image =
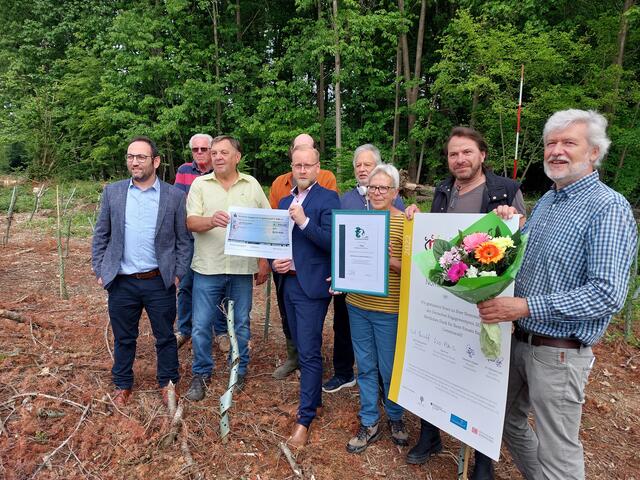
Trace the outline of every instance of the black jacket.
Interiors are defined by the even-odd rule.
[[[479,213],[486,213],[491,211],[501,205],[512,205],[516,194],[520,187],[520,183],[514,180],[497,175],[485,169],[486,185],[485,193]],[[434,197],[431,209],[431,213],[446,213],[449,203],[453,186],[455,180],[453,176],[449,176],[435,188]]]

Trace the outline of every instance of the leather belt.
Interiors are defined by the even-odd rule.
[[[547,346],[559,348],[578,349],[584,346],[580,340],[568,338],[559,338],[545,337],[528,332],[516,327],[513,334],[516,340],[527,343],[530,341],[531,345],[536,346]]]
[[[154,270],[146,272],[136,273],[123,275],[125,276],[134,278],[139,279],[149,279],[154,278],[161,275],[160,270],[158,269],[154,269]]]
[[[290,270],[286,272],[285,275],[292,276],[297,276],[297,272],[294,270]]]

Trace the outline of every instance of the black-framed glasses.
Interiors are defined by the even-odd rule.
[[[192,147],[191,149],[192,153],[205,153],[209,151],[211,149],[208,147]]]
[[[387,186],[373,186],[369,185],[367,188],[368,193],[372,194],[377,192],[378,193],[382,195],[386,195],[393,187]]]
[[[142,154],[126,154],[125,156],[126,160],[130,162],[137,161],[140,163],[144,163],[148,159],[152,158],[151,156]]]

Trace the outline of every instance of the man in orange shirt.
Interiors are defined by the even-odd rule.
[[[281,316],[283,331],[286,338],[287,348],[287,360],[272,373],[273,377],[280,380],[285,378],[292,373],[298,368],[298,354],[295,346],[291,339],[291,335],[287,320],[284,304],[282,284],[285,277],[275,272],[273,272],[279,311]],[[289,195],[295,186],[292,176],[292,170],[277,177],[273,182],[270,190],[269,199],[272,208],[276,209],[281,199]],[[336,178],[334,174],[330,171],[321,169],[318,174],[317,179],[318,184],[325,188],[338,192]],[[291,159],[291,153],[295,147],[306,145],[317,149],[316,142],[310,135],[304,133],[295,137],[290,145],[289,156]]]

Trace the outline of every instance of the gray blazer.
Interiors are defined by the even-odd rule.
[[[163,281],[167,290],[174,283],[175,277],[181,278],[187,271],[190,256],[191,242],[186,226],[186,197],[183,191],[160,180],[159,206],[155,232],[155,248],[157,260]],[[92,268],[97,278],[102,278],[103,287],[107,288],[115,278],[120,268],[124,247],[124,233],[127,191],[131,179],[126,179],[106,186],[103,191],[100,213],[95,227],[92,245]]]

